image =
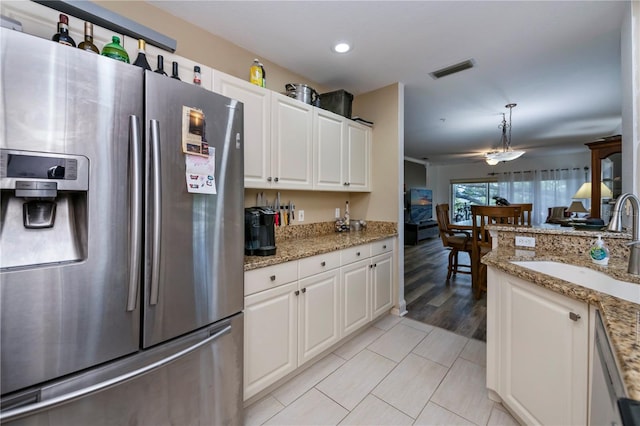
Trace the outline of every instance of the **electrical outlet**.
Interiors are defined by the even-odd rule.
[[[336,208],[335,211],[335,218],[337,219],[341,217],[340,208]]]
[[[301,222],[305,221],[304,220],[304,210],[299,210],[297,213],[298,217],[298,221]]]
[[[515,239],[515,245],[517,246],[534,248],[535,246],[535,237],[516,236]]]

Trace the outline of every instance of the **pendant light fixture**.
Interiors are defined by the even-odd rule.
[[[507,123],[505,114],[503,112],[503,119],[499,127],[502,131],[501,141],[502,145],[502,151],[492,151],[485,154],[485,159],[488,165],[495,165],[501,162],[511,161],[516,159],[523,155],[526,152],[522,150],[513,150],[511,147],[511,127],[512,109],[518,104],[510,103],[504,106],[509,109],[509,122]]]

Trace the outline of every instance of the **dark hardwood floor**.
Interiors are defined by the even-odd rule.
[[[414,246],[405,245],[404,249],[405,275],[405,298],[408,312],[407,317],[457,333],[466,337],[486,341],[486,293],[479,301],[474,298],[471,289],[471,274],[456,274],[447,282],[446,277],[449,251],[443,247],[441,238],[430,238]],[[466,253],[459,253],[459,262],[469,264],[470,260]]]

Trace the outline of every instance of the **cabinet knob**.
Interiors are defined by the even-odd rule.
[[[346,182],[344,182],[343,185],[346,186],[349,184]]]
[[[326,262],[324,261],[322,261],[321,264],[322,267],[326,266]]]
[[[275,182],[278,182],[279,180],[278,176],[277,178],[276,176],[274,179]]]
[[[377,268],[377,264],[373,264],[374,269],[376,266]]]
[[[272,177],[268,177],[267,180],[269,182],[273,181],[272,180]]]
[[[386,249],[387,247],[387,245],[383,245],[383,249]]]
[[[362,255],[361,254],[359,251],[355,254],[358,256]]]
[[[270,280],[273,281],[277,280],[276,279],[276,277],[277,276],[274,275],[270,276]]]
[[[350,186],[350,182],[347,182],[347,185]]]
[[[369,266],[370,268],[371,269],[375,266],[372,264]]]
[[[306,288],[304,288],[300,291],[302,291],[302,293],[306,293]]]
[[[299,292],[301,291],[297,290],[293,293],[297,296],[301,293]]]
[[[574,321],[578,321],[581,317],[580,315],[573,312],[570,312],[569,314],[569,318]]]

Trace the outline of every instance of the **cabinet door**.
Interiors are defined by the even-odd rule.
[[[313,108],[309,105],[286,96],[272,92],[271,131],[271,159],[273,183],[271,188],[296,189],[312,189],[312,140]]]
[[[370,187],[369,170],[370,170],[371,134],[371,129],[367,127],[348,120],[347,119],[346,161],[347,167],[346,176],[347,188],[351,191],[369,191]]]
[[[292,371],[297,367],[297,334],[298,298],[295,294],[297,287],[297,282],[285,285],[245,297],[244,350],[244,400],[249,398]]]
[[[339,269],[334,269],[299,281],[300,294],[299,299],[299,329],[298,333],[299,347],[298,361],[301,365],[331,346],[341,338],[339,329],[340,321],[339,285],[340,277]]]
[[[346,168],[346,159],[343,153],[345,150],[345,138],[346,126],[344,118],[330,112],[315,108],[314,116],[314,188],[324,190],[341,190],[345,189],[346,181],[344,177],[344,171]]]
[[[393,304],[393,253],[390,252],[371,258],[372,274],[372,319],[380,315],[389,311]]]
[[[342,316],[341,329],[343,337],[360,328],[371,320],[370,283],[370,260],[366,259],[348,265],[341,268],[341,312]]]
[[[528,424],[587,424],[588,337],[588,308],[586,304],[539,287],[507,274],[500,274],[503,280],[502,291],[503,314],[500,319],[504,336],[500,350],[502,355],[502,395],[507,405],[511,408]],[[581,317],[576,320],[570,319],[570,312]]]
[[[271,156],[270,135],[271,121],[270,112],[271,92],[267,90],[235,77],[216,71],[213,77],[214,91],[223,95],[243,102],[244,106],[244,182],[246,188],[267,188],[271,186]]]

